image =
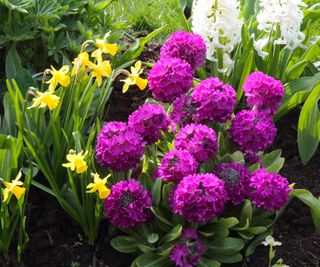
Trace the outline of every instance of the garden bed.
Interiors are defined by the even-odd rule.
[[[87,244],[85,237],[80,234],[81,230],[58,205],[55,199],[33,187],[32,186],[27,216],[27,230],[30,239],[20,265],[16,263],[15,256],[9,257],[9,263],[0,257],[0,266],[50,267],[81,266],[125,267],[129,266],[134,257],[122,254],[114,250],[110,245],[111,238],[115,236],[106,220],[102,222],[96,248],[94,249]],[[277,248],[277,257],[281,257],[285,263],[292,267],[318,267],[320,263],[320,236],[315,233],[309,209],[295,199],[291,203],[275,226],[274,233],[275,239],[282,242],[282,246]],[[289,179],[290,183],[295,183],[295,188],[304,188],[309,190],[316,196],[320,196],[320,172],[319,167],[320,153],[316,154],[307,166],[303,166],[299,160],[296,142],[296,126],[299,113],[295,112],[281,119],[277,125],[279,135],[274,147],[282,149],[286,161],[281,174]],[[149,91],[140,91],[135,88],[125,94],[121,93],[122,83],[116,82],[110,101],[107,120],[118,120],[125,121],[130,113],[145,101],[150,95]],[[263,247],[259,247],[254,255],[246,263],[231,266],[268,267],[268,250]],[[140,59],[151,62],[157,60],[160,46],[155,44],[147,47]]]

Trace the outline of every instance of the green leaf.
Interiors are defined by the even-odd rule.
[[[217,261],[213,260],[203,257],[202,257],[201,261],[196,265],[199,267],[220,267],[221,265],[221,263]]]
[[[138,179],[139,181],[143,186],[143,187],[149,191],[151,191],[153,184],[152,179],[148,174],[144,173],[142,173],[139,177]]]
[[[320,114],[318,106],[318,102],[320,97],[320,85],[318,85],[312,92],[304,104],[300,114],[298,125],[298,143],[299,153],[301,160],[304,165],[308,162],[316,150],[318,146],[319,142]]]
[[[33,0],[1,0],[0,3],[4,4],[6,6],[11,10],[15,10],[21,13],[28,13],[27,8],[31,7],[36,2]]]
[[[257,246],[261,245],[262,241],[264,241],[266,237],[272,233],[272,231],[270,228],[269,230],[265,232],[260,234],[253,239],[250,243],[246,250],[245,254],[247,257],[253,254]]]
[[[165,214],[165,213],[160,210],[160,209],[155,207],[151,207],[151,210],[156,217],[161,221],[166,224],[170,226],[173,226],[171,222],[170,222],[168,218]]]
[[[150,253],[146,253],[144,254],[143,254],[136,259],[136,266],[141,267],[153,267],[155,266],[160,267],[169,266],[170,263],[168,257],[166,256],[160,256],[156,254]]]
[[[242,87],[247,77],[251,72],[252,67],[254,60],[254,55],[255,55],[254,51],[251,51],[246,59],[246,63],[245,64],[242,72],[241,77],[237,91],[237,98],[238,102],[242,97],[243,93],[243,91]]]
[[[167,242],[165,243],[159,247],[157,249],[157,254],[164,256],[165,256],[169,255],[174,245],[174,242]]]
[[[320,82],[320,73],[318,73],[311,77],[303,77],[290,82],[285,85],[285,97],[280,107],[276,116],[276,119],[278,119],[284,115],[288,112],[296,107],[302,103],[306,100],[310,93],[316,85],[316,84]]]
[[[222,263],[232,263],[241,262],[242,260],[243,259],[241,254],[239,253],[235,253],[237,254],[229,255],[212,255],[211,257],[212,259]],[[210,257],[210,255],[207,255],[207,257]]]
[[[117,237],[112,239],[111,242],[111,246],[120,252],[125,253],[132,253],[137,251],[138,249],[138,239],[135,238],[130,236],[119,236]]]
[[[307,65],[308,65],[309,61],[307,60],[304,60],[300,61],[291,67],[287,70],[286,71],[285,76],[286,74],[286,80],[295,80],[300,77]]]
[[[153,203],[156,206],[158,206],[161,199],[161,191],[162,183],[162,179],[156,179],[153,184],[151,192]]]
[[[309,207],[311,211],[311,213],[315,227],[316,230],[319,234],[320,232],[320,199],[318,199],[312,195],[312,193],[307,190],[303,189],[295,189],[293,190],[292,190],[290,195],[293,197],[297,197],[299,199]]]
[[[233,255],[241,251],[244,246],[244,243],[242,239],[230,237],[226,237],[228,238],[219,239],[215,239],[207,244],[206,253],[207,257],[209,255],[215,256],[217,255],[222,256]]]
[[[169,242],[174,240],[178,238],[179,237],[180,237],[182,230],[182,225],[176,225],[172,230],[163,237],[161,241],[164,242]]]
[[[5,66],[5,70],[7,79],[11,80],[16,78],[18,69],[22,68],[20,57],[14,45],[9,49],[9,50],[6,57]]]
[[[273,173],[278,173],[283,166],[283,165],[285,161],[284,157],[281,157],[282,151],[280,148],[262,156],[261,159],[264,167],[265,167],[268,172]]]
[[[154,244],[152,243],[156,243],[159,239],[159,235],[157,233],[153,233],[149,235],[147,239],[149,243]]]

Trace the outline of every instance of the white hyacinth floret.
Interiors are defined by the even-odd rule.
[[[192,31],[202,36],[205,40],[207,48],[207,59],[214,61],[218,61],[215,53],[217,48],[223,49],[223,57],[224,69],[218,71],[225,71],[232,68],[234,63],[230,58],[230,54],[233,50],[236,44],[238,44],[241,40],[241,35],[242,21],[240,18],[240,4],[238,0],[195,0],[192,9]]]
[[[290,49],[294,49],[299,46],[303,47],[302,43],[305,38],[305,34],[300,31],[301,24],[303,19],[303,12],[300,8],[307,6],[304,2],[300,0],[260,0],[259,5],[260,9],[257,15],[258,29],[269,34],[272,30],[276,32],[277,28],[280,29],[279,36],[276,37],[279,39],[274,40],[274,44],[281,44],[286,45],[286,47]],[[268,43],[264,41],[269,38],[264,36],[264,40],[259,40],[255,43],[255,47],[261,57],[268,55],[266,52],[263,52],[263,48]]]

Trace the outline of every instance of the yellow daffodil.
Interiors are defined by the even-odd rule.
[[[13,181],[9,182],[2,180],[2,181],[6,188],[3,191],[3,202],[5,202],[8,198],[10,193],[14,194],[17,199],[19,200],[25,192],[27,190],[23,187],[20,187],[24,184],[23,183],[22,181],[19,181],[22,175],[22,174],[21,170],[17,175]]]
[[[80,174],[85,172],[88,168],[86,161],[84,160],[86,155],[87,155],[87,150],[83,155],[83,151],[81,150],[77,155],[74,150],[70,150],[66,157],[69,162],[70,163],[65,163],[61,165],[64,167],[69,168],[73,171],[76,171],[77,174]]]
[[[129,86],[134,85],[136,84],[140,90],[144,90],[146,87],[148,83],[147,79],[144,79],[138,76],[144,71],[141,68],[142,63],[140,62],[142,61],[137,61],[134,66],[135,67],[131,66],[131,73],[128,74],[128,78],[124,80],[120,80],[124,82],[123,89],[123,93],[127,92]]]
[[[99,174],[95,173],[96,174],[90,174],[93,176],[94,180],[94,182],[89,184],[87,187],[87,189],[91,189],[86,192],[89,193],[93,193],[98,190],[99,196],[101,199],[105,199],[110,195],[111,191],[111,190],[107,188],[106,184],[108,179],[110,176],[110,174],[106,177],[103,179],[100,178]]]
[[[49,91],[54,91],[58,84],[63,85],[61,86],[67,87],[70,83],[70,77],[68,76],[69,70],[70,69],[68,65],[64,65],[63,67],[58,70],[57,70],[52,66],[51,65],[51,70],[48,70],[49,73],[51,73],[52,77],[47,83],[49,84]]]
[[[99,87],[102,83],[102,77],[110,77],[112,70],[112,68],[110,62],[105,60],[106,61],[102,61],[102,57],[101,56],[97,58],[97,64],[95,64],[91,63],[90,66],[92,69],[92,76],[97,78],[98,85]]]
[[[91,63],[89,59],[89,56],[87,52],[81,52],[74,60],[72,63],[74,64],[74,66],[71,73],[71,76],[73,76],[80,70],[78,69],[84,68],[90,65]]]
[[[37,107],[42,108],[48,106],[49,109],[52,110],[56,108],[58,106],[60,99],[58,96],[54,95],[53,96],[53,92],[49,91],[43,93],[37,91],[35,94],[36,97],[33,98],[33,105],[27,108],[29,109]]]
[[[108,37],[110,33],[106,33],[103,38],[104,39],[96,39],[95,42],[96,47],[98,47],[98,49],[94,51],[91,55],[93,56],[91,57],[96,57],[100,55],[102,54],[100,53],[109,54],[113,56],[117,54],[118,48],[117,44],[110,44],[106,42],[106,40]]]

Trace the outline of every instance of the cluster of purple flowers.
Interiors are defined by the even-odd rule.
[[[156,171],[156,177],[175,184],[169,196],[170,206],[174,214],[181,216],[191,223],[204,223],[219,215],[227,203],[238,205],[249,199],[258,207],[268,211],[278,211],[287,201],[291,190],[286,179],[278,174],[271,174],[262,168],[250,174],[245,165],[235,162],[219,164],[212,173],[198,173],[199,164],[206,162],[217,154],[219,148],[216,131],[205,124],[232,122],[227,132],[230,138],[245,155],[248,162],[259,162],[258,152],[265,150],[271,145],[276,135],[276,128],[271,116],[275,115],[284,94],[282,83],[260,72],[256,72],[248,76],[243,88],[249,110],[243,110],[233,115],[236,104],[236,93],[234,89],[217,78],[210,78],[203,81],[191,90],[194,71],[204,64],[206,51],[204,42],[200,36],[180,31],[170,37],[161,50],[161,59],[154,65],[149,74],[149,85],[154,97],[163,102],[173,102],[173,110],[170,115],[173,122],[182,127],[174,136],[174,149],[164,154]],[[97,140],[96,157],[99,163],[116,171],[125,171],[136,166],[140,161],[146,145],[153,144],[162,138],[162,131],[167,131],[172,122],[161,105],[146,103],[129,116],[128,124],[120,122],[111,122],[103,127]],[[138,182],[130,179],[113,184],[110,195],[105,202],[105,213],[111,222],[121,228],[135,227],[146,222],[152,217],[150,209],[152,204],[151,194]],[[170,259],[178,266],[196,266],[205,250],[196,230],[186,229],[170,253]]]
[[[121,122],[110,122],[103,126],[97,139],[96,152],[96,157],[100,165],[107,167],[115,171],[126,171],[136,166],[140,161],[143,155],[146,144],[150,144],[154,143],[162,137],[161,131],[167,131],[169,127],[170,121],[162,107],[156,104],[146,103],[130,115],[128,124]]]
[[[165,102],[172,102],[178,97],[187,92],[191,88],[193,80],[193,72],[199,67],[205,65],[206,47],[204,40],[198,35],[181,31],[176,32],[166,41],[161,50],[160,56],[160,60],[154,64],[148,76],[149,86],[155,99]]]

